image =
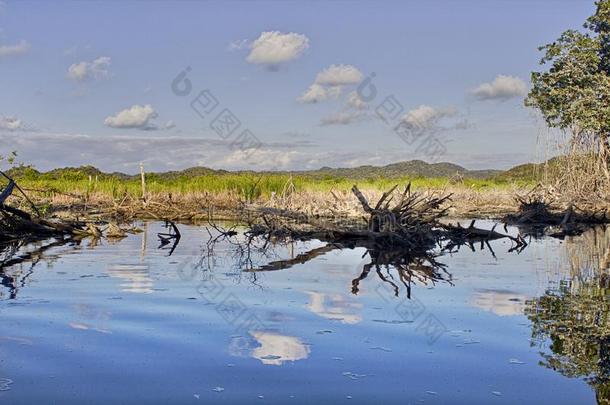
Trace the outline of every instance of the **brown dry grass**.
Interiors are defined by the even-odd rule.
[[[610,156],[606,147],[593,134],[570,135],[563,145],[556,145],[557,150],[561,151],[560,156],[549,161],[542,166],[540,175],[542,180],[539,186],[545,199],[564,208],[575,205],[584,210],[593,211],[606,208],[610,205],[610,175],[609,168]]]
[[[115,199],[105,193],[70,194],[64,193],[42,193],[30,192],[30,198],[49,215],[65,218],[136,219],[164,219],[188,221],[205,220],[211,216],[216,219],[229,218],[242,218],[247,214],[244,208],[248,205],[240,194],[236,192],[225,191],[216,193],[202,192],[170,193],[148,193],[146,201],[127,195]],[[341,216],[358,217],[362,214],[360,204],[350,190],[306,190],[296,191],[288,185],[279,195],[274,193],[270,197],[262,196],[251,203],[255,205],[297,211],[309,216]],[[418,190],[425,194],[445,195],[452,194],[450,216],[457,217],[499,217],[516,209],[514,194],[526,192],[526,188],[517,186],[485,189],[476,189],[457,184],[439,188],[428,188]],[[376,188],[361,188],[363,192],[369,200],[377,201],[383,192]],[[26,201],[15,195],[11,202],[24,209],[28,209]],[[400,193],[404,187],[399,187],[394,193]]]

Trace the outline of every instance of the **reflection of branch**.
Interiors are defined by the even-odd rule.
[[[390,213],[405,220],[399,223],[394,220],[378,224],[363,230],[353,226],[343,230],[338,222],[326,222],[322,219],[308,217],[291,211],[267,208],[259,209],[264,224],[251,224],[248,231],[244,232],[245,239],[232,238],[238,234],[232,228],[228,231],[210,223],[207,255],[213,254],[213,246],[223,240],[231,245],[233,258],[238,268],[247,273],[282,270],[306,263],[336,249],[364,247],[372,262],[363,266],[361,274],[352,281],[352,294],[359,294],[360,282],[365,279],[373,268],[381,281],[390,285],[394,295],[398,296],[401,284],[405,287],[407,296],[411,296],[412,285],[416,283],[425,285],[446,282],[453,285],[451,274],[446,271],[446,266],[435,259],[441,253],[456,251],[464,244],[475,251],[475,243],[480,243],[481,249],[488,248],[491,254],[496,255],[488,241],[498,239],[510,239],[513,243],[511,250],[521,251],[527,244],[522,238],[496,232],[494,227],[490,230],[475,228],[474,221],[467,227],[443,224],[437,221],[437,217],[444,215],[444,210],[438,207],[448,198],[428,199],[412,196],[407,186],[398,207]],[[272,260],[269,256],[277,256],[274,251],[277,246],[284,246],[295,241],[316,241],[327,242],[326,245],[300,254],[293,258]],[[388,191],[372,209],[363,195],[356,189],[355,193],[366,211],[386,210],[392,199]],[[265,264],[255,266],[254,253],[257,259],[268,260]],[[304,222],[305,227],[298,226],[300,221]],[[440,248],[440,253],[434,253],[436,247]],[[374,223],[379,217],[372,217]],[[214,236],[210,230],[217,231]]]
[[[298,255],[294,258],[285,260],[274,261],[266,264],[255,269],[246,269],[244,270],[250,272],[269,271],[273,271],[287,269],[299,264],[303,264],[307,262],[334,250],[339,249],[339,246],[329,244],[322,247],[316,248],[304,253]]]
[[[171,228],[172,232],[164,233],[158,233],[157,235],[160,240],[160,244],[159,249],[162,249],[171,242],[173,243],[167,256],[171,256],[178,245],[181,238],[181,234],[176,224],[172,221],[166,221],[165,226],[166,230]]]
[[[275,248],[284,247],[296,240],[308,241],[313,239],[308,235],[299,238],[295,238],[289,235],[281,236],[270,233],[262,233],[252,229],[244,233],[244,237],[235,237],[238,233],[210,223],[210,227],[206,228],[209,235],[203,260],[213,256],[216,244],[220,242],[227,243],[231,249],[230,257],[234,260],[234,266],[244,272],[254,275],[259,272],[276,271],[290,268],[296,265],[303,264],[320,257],[334,250],[358,247],[366,247],[366,252],[371,258],[371,262],[364,265],[361,275],[352,281],[352,294],[358,294],[360,287],[360,282],[365,279],[373,268],[381,281],[390,285],[394,295],[398,297],[400,290],[400,282],[406,289],[406,294],[410,298],[413,283],[420,283],[425,285],[442,281],[452,284],[452,276],[445,269],[445,265],[437,261],[435,254],[425,251],[408,249],[403,246],[393,248],[381,246],[374,239],[370,240],[359,238],[353,240],[344,238],[340,241],[328,243],[324,246],[315,248],[288,259],[280,258]],[[262,264],[256,266],[255,261],[267,261]],[[395,279],[393,271],[398,275]]]
[[[32,251],[22,253],[18,254],[19,250],[29,243],[26,241],[15,241],[11,243],[0,246],[0,252],[6,258],[0,262],[0,284],[8,288],[10,293],[10,298],[15,299],[19,287],[23,287],[27,279],[33,272],[34,268],[44,256],[44,253],[51,248],[64,245],[68,243],[79,243],[78,241],[69,239],[57,239]],[[27,273],[23,276],[19,282],[15,277],[6,274],[6,269],[24,263],[30,263],[31,265]]]
[[[68,240],[60,239],[54,241],[35,250],[18,256],[9,258],[4,261],[0,262],[0,270],[4,268],[12,266],[26,262],[35,260],[37,262],[39,261],[45,251],[53,247],[61,246],[71,242],[77,242],[74,240]]]
[[[358,277],[352,281],[352,294],[357,295],[359,291],[359,285],[360,281],[366,278],[370,272],[371,269],[373,265],[372,263],[368,263],[363,266],[363,269],[359,277]]]
[[[393,287],[394,295],[394,296],[398,297],[399,293],[399,287],[394,283],[383,275],[379,266],[380,265],[376,265],[376,272],[380,279],[384,282],[388,283]]]
[[[392,280],[391,269],[395,269],[400,280],[407,290],[407,298],[411,298],[411,290],[413,282],[417,281],[425,285],[442,281],[453,285],[451,274],[445,270],[446,265],[436,261],[435,257],[431,254],[421,255],[411,255],[400,250],[393,251],[369,250],[365,253],[371,257],[371,262],[364,265],[361,274],[352,281],[352,294],[358,294],[360,290],[359,286],[361,281],[367,278],[373,266],[375,267],[378,277],[384,282],[390,284],[396,297],[399,293],[399,288]],[[388,276],[383,275],[380,268],[382,266],[388,270]]]
[[[446,238],[448,242],[444,249],[450,252],[457,248],[458,251],[460,246],[465,245],[469,246],[472,251],[475,252],[474,243],[479,243],[482,251],[485,245],[489,248],[491,253],[495,258],[495,254],[488,241],[502,239],[510,239],[514,244],[508,252],[516,251],[521,252],[528,244],[519,234],[516,238],[507,234],[503,234],[495,231],[496,223],[490,230],[475,228],[475,220],[472,220],[469,226],[464,229],[459,222],[455,225],[449,224],[440,226],[447,232]]]

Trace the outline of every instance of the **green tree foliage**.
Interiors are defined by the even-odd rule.
[[[545,53],[540,63],[549,69],[542,72],[533,72],[531,76],[532,87],[525,101],[526,105],[539,109],[549,126],[572,131],[575,136],[585,135],[594,135],[606,150],[610,136],[610,0],[601,0],[596,3],[596,13],[588,19],[584,25],[586,32],[571,30],[566,31],[554,42],[538,48]]]

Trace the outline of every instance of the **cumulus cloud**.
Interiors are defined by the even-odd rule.
[[[336,98],[340,95],[341,91],[341,86],[326,87],[315,83],[309,87],[305,93],[298,98],[298,101],[304,103],[315,103],[326,100],[330,98]]]
[[[220,167],[228,167],[232,168],[239,167],[243,167],[245,163],[250,167],[258,170],[269,169],[279,170],[289,168],[300,154],[300,152],[293,150],[288,151],[284,150],[273,149],[268,147],[261,147],[249,149],[237,149],[217,161],[216,165]]]
[[[362,100],[356,91],[352,91],[354,92],[349,93],[347,99],[347,105],[352,108],[358,110],[363,110],[368,109],[368,104]]]
[[[29,51],[30,45],[26,40],[22,40],[17,43],[13,45],[0,45],[0,59],[15,56],[21,55]]]
[[[426,105],[421,105],[416,108],[407,112],[402,118],[403,122],[425,128],[430,128],[438,123],[442,118],[455,116],[457,114],[457,110],[453,107],[443,108],[436,108]]]
[[[320,123],[321,126],[337,125],[347,125],[366,120],[371,118],[371,115],[368,111],[369,105],[361,99],[355,91],[348,94],[344,105],[341,110],[322,119]]]
[[[105,78],[109,76],[109,71],[108,69],[111,63],[111,57],[100,57],[90,62],[84,61],[73,64],[69,67],[67,77],[70,79],[80,82],[93,79],[95,80]]]
[[[154,130],[159,128],[152,122],[158,115],[151,105],[135,105],[117,113],[116,115],[107,117],[104,122],[105,125],[114,128],[132,128],[144,130]]]
[[[305,35],[294,33],[282,33],[278,31],[271,31],[267,32],[262,32],[258,38],[250,44],[250,52],[246,59],[248,63],[274,66],[297,59],[309,46],[309,40]],[[237,42],[234,47],[241,47],[245,45],[243,42]]]
[[[351,65],[332,65],[318,73],[314,82],[297,100],[302,103],[314,103],[333,98],[338,98],[341,94],[345,86],[354,85],[360,83],[363,78],[362,73],[355,67]],[[349,96],[353,99],[353,96]]]
[[[3,116],[5,117],[0,117],[0,130],[16,131],[19,130],[25,129],[24,123],[19,119],[15,117]]]
[[[335,86],[352,85],[360,83],[363,78],[363,74],[355,67],[351,65],[342,65],[332,65],[318,73],[315,83],[328,86]]]
[[[363,78],[362,73],[355,67],[351,65],[332,65],[318,73],[314,82],[297,100],[302,103],[315,103],[330,99],[337,99],[342,95],[344,87],[357,84],[361,82]],[[365,120],[371,118],[367,111],[369,107],[367,103],[362,100],[356,91],[351,91],[347,96],[341,99],[344,103],[343,107],[338,111],[322,118],[320,122],[320,126],[341,125],[347,125]]]
[[[497,100],[504,101],[512,98],[525,96],[527,92],[527,85],[523,80],[517,77],[503,75],[499,75],[490,83],[484,83],[471,91],[472,95],[479,100]]]
[[[471,124],[465,116],[454,107],[435,108],[428,105],[421,105],[404,114],[400,119],[399,123],[394,129],[395,133],[403,140],[409,144],[419,140],[423,140],[430,135],[434,135],[437,141],[444,143],[451,140],[447,138],[455,131],[461,131],[470,128]],[[436,160],[431,156],[427,157]]]

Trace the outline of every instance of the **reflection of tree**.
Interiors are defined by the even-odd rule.
[[[595,278],[608,279],[608,272],[604,270],[610,269],[610,227],[601,226],[589,230],[578,237],[572,237],[566,238],[565,248],[561,260],[566,263],[570,271],[571,280],[573,280],[572,287],[573,289],[576,282],[586,281]]]
[[[406,290],[407,299],[411,297],[411,291],[414,284],[428,285],[443,282],[453,285],[452,276],[446,269],[446,265],[436,260],[440,256],[457,252],[463,246],[467,246],[474,252],[478,251],[475,245],[480,244],[479,250],[488,249],[495,258],[494,252],[489,242],[494,240],[508,239],[513,242],[509,252],[522,252],[528,244],[521,238],[495,232],[496,225],[488,230],[475,227],[475,219],[467,226],[437,223],[424,225],[425,221],[410,213],[400,226],[415,226],[416,231],[412,229],[406,234],[391,230],[379,231],[343,229],[335,224],[328,228],[328,223],[313,219],[323,230],[295,230],[285,223],[273,224],[263,215],[266,226],[251,225],[249,230],[240,235],[234,228],[225,229],[209,220],[209,238],[199,263],[203,265],[209,258],[214,256],[215,245],[220,242],[227,243],[235,263],[234,267],[242,272],[255,275],[260,272],[279,271],[302,265],[336,250],[362,248],[366,250],[362,258],[369,256],[370,262],[363,265],[361,272],[352,282],[351,292],[356,296],[360,291],[360,284],[373,271],[382,282],[389,285],[394,296],[398,296],[402,285]],[[295,255],[292,248],[289,259],[278,252],[299,242],[325,243],[326,244]],[[265,211],[272,216],[297,220],[303,219],[300,214],[274,209]],[[417,205],[427,200],[408,197],[409,202]],[[386,193],[377,205],[377,209],[390,193]],[[436,215],[436,211],[428,214],[421,212],[417,215]],[[361,202],[365,198],[357,191]],[[404,198],[410,192],[407,186]],[[442,200],[433,199],[433,205]],[[380,218],[372,217],[373,222]]]
[[[559,289],[546,292],[543,296],[528,302],[525,312],[532,323],[532,335],[535,343],[542,344],[546,338],[550,339],[550,353],[541,353],[544,359],[541,364],[568,377],[583,377],[595,390],[599,404],[610,404],[610,290],[607,280],[597,277],[584,282],[574,283],[562,282]]]
[[[410,298],[412,285],[419,282],[424,285],[446,282],[452,285],[452,275],[446,271],[446,265],[437,261],[435,253],[422,253],[414,254],[404,249],[371,249],[366,250],[365,256],[370,256],[370,262],[363,265],[360,275],[353,280],[351,292],[356,295],[360,292],[360,282],[368,277],[373,269],[381,281],[390,285],[394,295],[398,297],[401,283],[406,289],[407,298]],[[299,254],[289,259],[274,260],[254,268],[243,268],[244,272],[262,272],[284,270],[299,264],[304,264],[337,249],[349,249],[354,247],[338,243],[334,243],[318,247]],[[282,243],[274,246],[266,245],[267,254],[274,247],[283,246]],[[251,251],[242,247],[240,252]],[[274,254],[279,257],[278,253]]]
[[[426,254],[413,255],[400,249],[395,250],[367,250],[367,255],[371,258],[370,262],[364,265],[361,274],[352,281],[352,294],[358,294],[360,287],[360,282],[369,276],[370,271],[374,269],[377,275],[384,283],[388,283],[391,287],[395,296],[399,295],[399,287],[398,283],[402,283],[406,289],[407,298],[411,298],[411,291],[412,285],[418,282],[425,285],[429,283],[434,284],[440,281],[445,281],[452,285],[452,275],[445,270],[446,265],[435,260],[435,255],[426,253]],[[392,270],[394,268],[397,278],[394,277]]]
[[[436,260],[439,255],[459,249],[461,244],[457,242],[445,247],[440,254],[425,250],[401,248],[383,248],[373,241],[366,242],[360,241],[358,247],[352,242],[329,242],[319,247],[311,248],[308,242],[323,243],[315,239],[305,238],[301,240],[287,236],[283,238],[246,232],[242,235],[232,229],[226,230],[212,223],[208,229],[209,239],[196,267],[208,271],[210,259],[216,257],[215,248],[218,243],[223,242],[228,249],[223,253],[234,262],[225,264],[243,273],[256,277],[256,273],[284,270],[307,263],[334,251],[366,246],[366,251],[363,257],[369,256],[370,262],[363,265],[361,273],[352,281],[351,292],[356,296],[360,291],[360,284],[373,271],[381,281],[388,284],[395,296],[399,295],[400,285],[405,286],[407,298],[411,298],[411,289],[414,284],[433,285],[440,281],[452,284],[452,276],[446,269],[446,265]],[[303,250],[296,255],[294,250],[300,246]],[[470,244],[471,249],[475,250],[474,245]],[[257,282],[255,277],[252,282]],[[285,257],[289,251],[289,257]]]

